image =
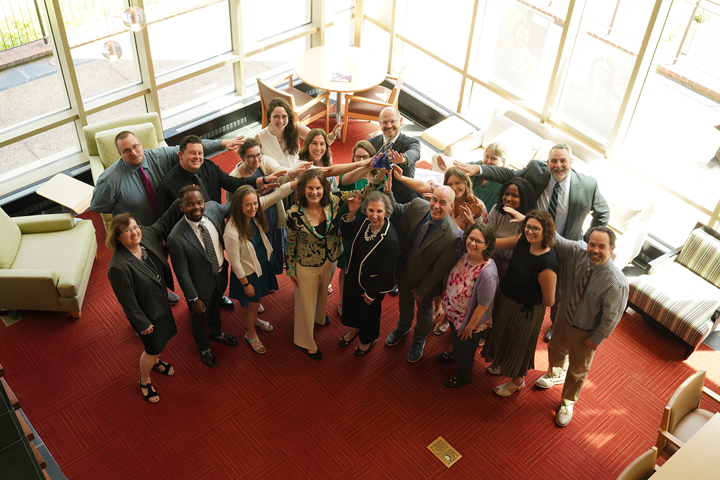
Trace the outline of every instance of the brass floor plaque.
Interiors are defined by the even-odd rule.
[[[438,437],[435,441],[428,446],[428,449],[444,463],[448,468],[463,456],[460,454],[441,437]]]

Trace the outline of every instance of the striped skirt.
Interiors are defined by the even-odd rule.
[[[499,294],[493,315],[493,324],[481,354],[482,358],[491,363],[493,368],[500,366],[502,375],[509,378],[525,377],[530,369],[534,369],[534,357],[538,339],[545,313],[546,307],[541,304],[528,308],[508,298],[498,290]]]

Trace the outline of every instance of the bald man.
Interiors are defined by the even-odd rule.
[[[397,263],[395,275],[399,291],[399,316],[397,328],[391,332],[386,341],[387,346],[396,346],[411,329],[417,304],[417,320],[408,357],[408,362],[416,362],[422,357],[426,337],[432,327],[432,298],[441,294],[443,278],[451,269],[456,259],[459,233],[449,214],[453,210],[455,194],[452,189],[446,186],[436,188],[430,201],[417,197],[409,203],[398,205],[394,203],[393,217],[398,217],[399,223],[398,233],[401,247],[401,254]]]
[[[412,137],[408,137],[400,132],[403,120],[397,109],[388,107],[381,111],[378,120],[382,130],[382,134],[371,138],[370,142],[377,151],[388,141],[392,141],[393,162],[402,168],[404,177],[414,178],[416,164],[420,158],[421,152],[419,139]],[[393,182],[392,191],[396,201],[401,204],[408,203],[421,196],[401,182]]]

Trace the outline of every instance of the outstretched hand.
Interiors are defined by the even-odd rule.
[[[522,223],[525,219],[525,215],[522,214],[513,208],[508,206],[504,206],[503,209],[504,211],[513,217],[513,219],[509,221],[511,222],[509,223]]]
[[[466,197],[466,203],[471,211],[474,219],[482,215],[484,207],[484,203],[479,199],[475,196],[469,193]]]
[[[452,164],[469,175],[474,175],[479,174],[480,170],[480,166],[476,165],[467,164],[457,160]]]
[[[275,183],[271,183],[262,185],[260,188],[256,189],[256,193],[259,195],[263,195],[268,193],[272,191],[276,188],[280,186],[280,184],[276,182]]]
[[[437,165],[439,169],[443,172],[444,172],[447,170],[448,166],[445,161],[440,154],[437,157]]]
[[[388,174],[385,181],[385,184],[382,192],[389,196],[392,190],[392,182],[393,180],[392,175]]]
[[[343,124],[343,122],[338,122],[335,126],[331,132],[329,136],[333,136],[335,138],[340,134]]]
[[[352,196],[347,199],[348,210],[351,217],[354,217],[360,207],[360,201],[356,196]]]
[[[401,168],[397,165],[393,165],[393,174],[396,179],[400,180],[403,176],[403,172]]]
[[[240,136],[230,139],[225,139],[220,142],[227,150],[237,151],[240,145],[244,144],[246,138],[242,135],[238,135]]]

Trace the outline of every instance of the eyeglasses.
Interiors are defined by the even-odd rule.
[[[126,234],[132,234],[133,232],[141,230],[142,227],[140,225],[136,225],[134,226],[129,228],[121,232],[121,233]]]
[[[260,160],[262,157],[262,153],[259,153],[255,155],[246,155],[244,158],[247,160],[256,160],[254,159]]]
[[[131,147],[122,151],[121,152],[122,155],[126,155],[133,151],[137,150],[142,146],[140,145],[142,144],[138,143],[131,146]]]
[[[475,239],[471,237],[468,237],[467,239],[467,243],[472,244],[478,245],[479,246],[485,244],[486,244],[486,242]]]
[[[354,158],[356,160],[361,161],[369,159],[371,157],[368,155],[355,155]]]
[[[525,225],[525,230],[537,234],[541,232],[542,230],[542,228],[540,227],[536,227],[528,225]]]

